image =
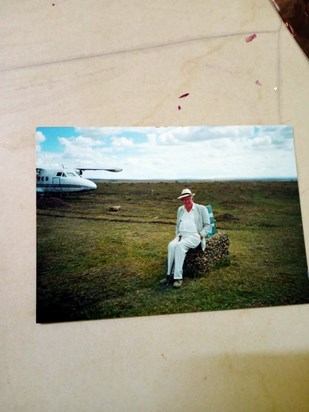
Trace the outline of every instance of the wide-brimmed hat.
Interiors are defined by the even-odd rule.
[[[192,193],[190,189],[186,188],[182,190],[181,194],[182,195],[177,198],[180,199],[190,196],[192,197],[196,194],[194,193]]]

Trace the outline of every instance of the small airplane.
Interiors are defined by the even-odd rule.
[[[102,170],[112,172],[120,172],[123,170],[119,168],[78,168],[70,169],[62,167],[63,168],[36,168],[36,193],[41,195],[45,194],[58,193],[62,194],[67,193],[91,191],[96,189],[97,185],[89,179],[83,177],[83,172],[86,171]]]

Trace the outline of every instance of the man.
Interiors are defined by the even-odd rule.
[[[210,220],[208,211],[206,207],[193,202],[194,193],[192,194],[190,189],[187,188],[182,190],[181,195],[177,198],[182,201],[183,205],[178,208],[176,228],[176,238],[170,242],[168,246],[168,262],[167,277],[159,282],[162,284],[168,284],[171,278],[174,280],[173,285],[174,288],[180,288],[183,281],[183,265],[187,251],[192,248],[196,248],[200,243],[203,251],[206,249],[206,237],[211,228]]]

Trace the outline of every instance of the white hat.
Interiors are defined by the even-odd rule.
[[[190,196],[192,197],[196,194],[194,193],[192,193],[190,189],[186,188],[182,190],[181,194],[182,195],[177,198],[180,199]]]

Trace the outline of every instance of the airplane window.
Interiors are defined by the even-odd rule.
[[[45,180],[48,181],[49,179],[49,177],[46,177]]]
[[[62,172],[57,172],[57,175],[55,176],[62,176]]]
[[[63,178],[64,177],[66,177],[68,176],[64,173],[62,173]]]

